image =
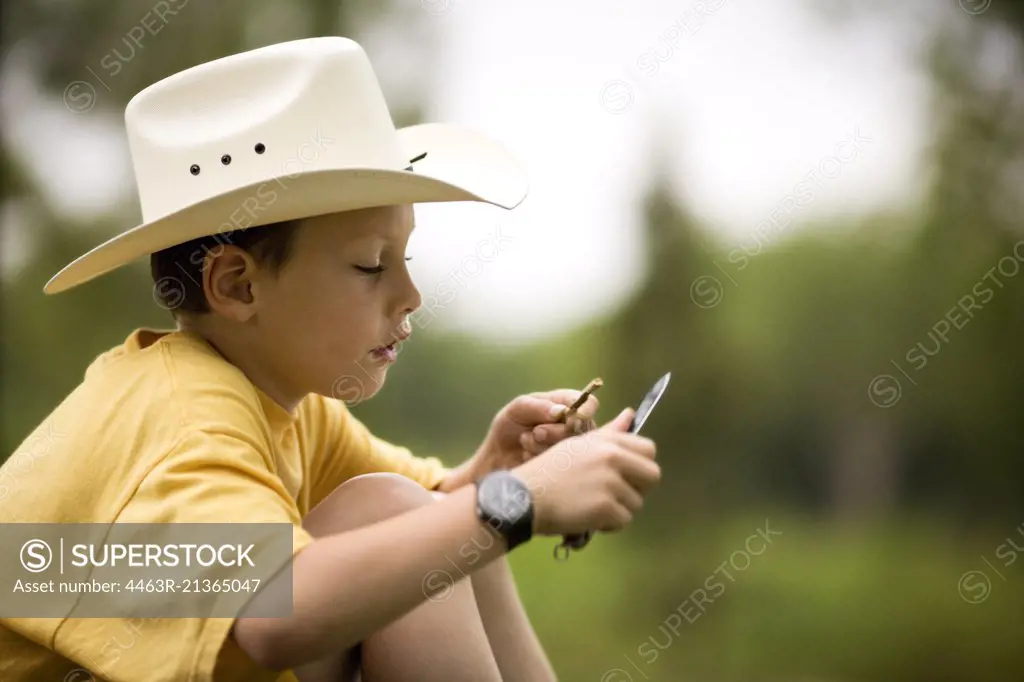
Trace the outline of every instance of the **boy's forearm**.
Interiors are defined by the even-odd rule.
[[[444,500],[366,527],[319,539],[295,557],[292,573],[293,615],[287,618],[239,618],[233,631],[237,643],[257,662],[274,669],[296,667],[351,647],[408,612],[430,596],[451,588],[452,584],[506,552],[506,543],[477,518],[475,490],[467,486],[447,496]]]

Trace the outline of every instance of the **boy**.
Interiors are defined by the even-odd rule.
[[[651,440],[627,433],[631,409],[599,429],[590,430],[598,401],[591,397],[569,424],[558,420],[579,393],[569,390],[519,396],[497,414],[475,455],[454,470],[377,438],[337,398],[368,399],[380,388],[421,300],[405,266],[405,248],[414,226],[412,203],[427,201],[483,201],[511,209],[521,201],[527,188],[515,161],[499,145],[471,132],[438,123],[395,130],[368,60],[357,43],[341,38],[318,38],[271,46],[190,68],[144,90],[127,105],[126,122],[145,223],[88,252],[52,278],[45,291],[57,293],[149,254],[158,302],[174,311],[175,331],[140,329],[92,363],[81,383],[24,443],[4,467],[32,456],[31,471],[19,471],[0,506],[0,523],[286,523],[292,534],[290,568],[267,581],[265,595],[282,586],[293,596],[288,615],[187,618],[0,618],[0,678],[7,680],[339,680],[545,681],[555,677],[516,595],[504,554],[536,534],[557,535],[624,528],[659,477]],[[256,593],[250,607],[270,598]]]

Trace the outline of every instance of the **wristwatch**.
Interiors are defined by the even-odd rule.
[[[477,490],[477,514],[482,521],[505,538],[509,551],[530,539],[533,533],[534,506],[531,491],[523,481],[508,470],[496,470],[485,475],[476,482]]]

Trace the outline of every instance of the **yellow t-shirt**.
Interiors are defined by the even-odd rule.
[[[378,439],[350,413],[343,402],[310,394],[292,414],[273,401],[199,336],[189,332],[136,329],[123,344],[100,355],[88,368],[83,381],[22,444],[0,470],[0,523],[222,522],[285,522],[293,524],[293,551],[299,551],[315,540],[300,526],[303,518],[338,485],[357,475],[373,472],[399,473],[434,489],[447,472],[439,460],[414,457],[409,451]],[[205,680],[294,680],[292,673],[279,674],[259,668],[229,637],[232,618],[101,619],[85,618],[0,618],[0,681],[47,680],[78,682],[103,679],[119,682]]]

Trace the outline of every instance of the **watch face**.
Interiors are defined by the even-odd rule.
[[[485,511],[491,515],[510,522],[514,522],[522,516],[530,507],[530,495],[523,483],[510,474],[504,475],[493,475],[485,479],[484,500]]]
[[[519,518],[526,510],[526,505],[528,502],[528,498],[524,489],[521,483],[511,477],[503,478],[500,483],[499,505],[505,517],[513,521]]]

